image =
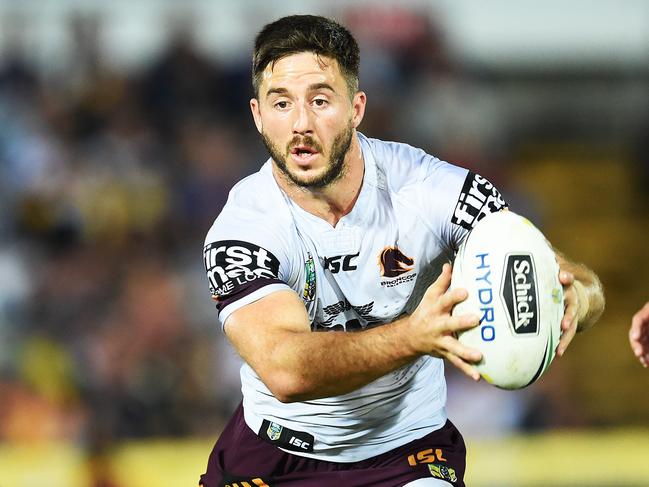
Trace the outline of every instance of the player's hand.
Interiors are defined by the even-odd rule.
[[[559,280],[564,289],[564,315],[561,322],[561,337],[558,345],[556,349],[556,355],[560,357],[564,354],[566,349],[575,336],[578,327],[579,317],[584,315],[583,309],[588,304],[581,302],[584,298],[583,293],[579,293],[577,289],[581,284],[575,282],[574,274],[560,269],[559,276]]]
[[[456,304],[465,300],[468,296],[468,292],[461,288],[449,290],[451,279],[451,264],[444,264],[442,272],[438,278],[427,290],[419,305],[409,319],[410,324],[409,329],[412,333],[411,338],[414,346],[418,353],[427,354],[446,359],[474,380],[480,380],[480,375],[471,363],[481,360],[482,354],[477,350],[463,345],[456,337],[457,333],[474,327],[479,324],[479,316],[472,314],[457,316],[452,316],[451,311]]]
[[[633,316],[629,333],[629,339],[632,350],[635,355],[644,367],[649,367],[649,301]]]

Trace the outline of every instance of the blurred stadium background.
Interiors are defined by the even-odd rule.
[[[361,87],[368,93],[368,113],[361,129],[368,135],[413,143],[444,159],[477,170],[499,186],[514,209],[531,217],[557,247],[598,271],[605,286],[609,305],[598,327],[581,336],[540,382],[523,391],[508,392],[469,383],[449,370],[449,414],[463,431],[469,448],[467,481],[471,486],[649,486],[649,373],[634,360],[626,339],[631,316],[649,297],[649,6],[648,0],[439,1],[190,1],[0,0],[0,487],[174,487],[195,484],[223,423],[239,400],[238,359],[220,334],[204,277],[201,256],[203,238],[234,181],[256,170],[266,157],[248,113],[250,54],[253,35],[263,24],[287,13],[318,13],[337,17],[357,35],[362,49]]]

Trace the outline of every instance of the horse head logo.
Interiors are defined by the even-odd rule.
[[[413,270],[414,259],[403,254],[397,246],[391,246],[383,249],[380,254],[379,258],[379,262],[381,269],[381,276],[392,278]]]

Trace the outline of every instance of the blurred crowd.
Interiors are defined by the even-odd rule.
[[[202,240],[235,181],[256,170],[267,157],[248,114],[250,61],[224,63],[199,51],[193,40],[190,26],[178,26],[163,53],[136,71],[118,71],[104,61],[99,19],[82,17],[71,20],[69,34],[74,63],[46,74],[32,62],[18,32],[3,44],[0,62],[0,402],[0,441],[42,438],[74,440],[99,449],[119,439],[154,436],[215,435],[225,416],[239,400],[237,359],[223,338],[209,296],[202,266]],[[436,155],[484,173],[507,193],[506,163],[511,142],[511,128],[490,93],[492,85],[460,70],[449,55],[443,33],[428,18],[407,12],[371,19],[376,25],[364,29],[366,18],[351,9],[344,20],[360,38],[362,55],[361,86],[369,93],[368,113],[361,130],[374,137],[408,141]],[[510,413],[507,421],[523,421],[526,412]]]
[[[157,435],[184,435],[217,430],[220,417],[238,397],[238,389],[220,383],[217,321],[207,293],[201,259],[203,237],[226,199],[232,183],[254,170],[261,160],[247,125],[248,85],[228,79],[243,74],[222,69],[216,61],[202,56],[193,46],[190,32],[179,30],[164,53],[139,73],[114,72],[104,64],[95,20],[77,19],[71,26],[75,64],[68,69],[45,77],[30,61],[19,42],[6,46],[0,69],[0,378],[0,440],[36,437],[76,439],[99,445],[117,438]]]

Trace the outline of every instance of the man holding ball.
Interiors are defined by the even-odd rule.
[[[250,102],[253,119],[270,156],[260,171],[237,183],[205,240],[204,259],[210,288],[224,332],[245,362],[241,370],[243,400],[213,449],[202,486],[327,486],[422,487],[464,486],[465,449],[461,434],[445,415],[446,389],[443,358],[477,381],[480,377],[473,365],[481,359],[481,353],[457,340],[456,333],[478,326],[478,315],[451,316],[454,305],[468,298],[466,289],[449,289],[453,256],[463,239],[482,217],[508,207],[498,191],[487,179],[404,144],[371,139],[356,131],[365,113],[366,94],[358,88],[359,49],[354,38],[342,25],[323,17],[302,15],[285,17],[265,26],[256,38],[253,60],[254,97]],[[558,255],[566,307],[557,354],[562,355],[578,330],[591,326],[602,312],[604,301],[601,286],[593,272]]]

